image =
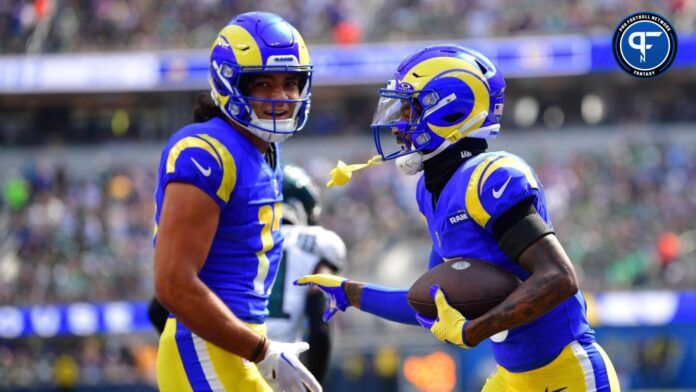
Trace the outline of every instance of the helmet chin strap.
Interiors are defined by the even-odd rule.
[[[423,161],[426,161],[432,158],[440,153],[453,144],[453,142],[449,140],[445,140],[436,149],[431,152],[423,154]]]
[[[228,119],[230,120],[240,127],[248,131],[255,136],[264,141],[270,143],[279,143],[284,141],[295,133],[274,133],[266,131],[261,130],[253,126],[248,126],[243,124],[238,121],[232,116],[225,113]],[[273,120],[263,120],[257,119],[258,122],[252,121],[250,123],[256,126],[264,127],[267,123],[265,122],[270,122],[270,125],[273,126]],[[285,120],[279,120],[282,121],[287,121]]]
[[[499,129],[500,125],[498,124],[491,126],[474,130],[466,134],[467,130],[474,124],[487,117],[489,112],[483,111],[475,116],[464,124],[454,132],[454,136],[447,137],[436,149],[428,153],[417,152],[396,158],[395,163],[398,169],[407,175],[414,175],[423,169],[423,162],[433,158],[459,140],[463,137],[477,137],[482,138],[487,137],[495,137]]]
[[[281,120],[265,119],[259,119],[255,112],[252,110],[250,117],[250,124],[254,126],[245,127],[252,133],[263,140],[269,142],[282,142],[294,134],[295,125],[296,121],[295,117]]]
[[[247,130],[260,139],[267,142],[272,143],[279,143],[284,141],[289,138],[293,134],[287,133],[273,133],[265,131],[260,130],[254,127],[245,127]]]
[[[482,111],[475,115],[460,127],[444,138],[455,142],[459,140],[464,137],[470,136],[473,131],[469,129],[475,124],[480,121],[484,120],[488,115],[488,111]]]

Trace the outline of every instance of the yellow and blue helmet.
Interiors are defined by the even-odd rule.
[[[378,91],[380,97],[371,125],[377,150],[385,161],[417,152],[423,153],[424,159],[434,156],[462,138],[494,138],[499,132],[504,100],[505,80],[490,60],[477,51],[454,45],[436,45],[423,48],[403,61],[386,87]],[[400,145],[388,152],[382,140],[385,136],[392,140],[395,134]]]
[[[272,142],[279,142],[300,131],[306,123],[310,107],[312,67],[307,47],[302,37],[295,28],[278,15],[264,12],[248,12],[235,17],[220,31],[211,48],[210,73],[211,96],[216,104],[227,117],[265,141]],[[269,99],[255,98],[247,95],[244,88],[249,76],[256,74],[270,72],[297,73],[301,75],[300,92],[299,99]],[[249,103],[254,100],[258,101],[271,102],[274,106],[274,119],[259,119]],[[294,113],[291,119],[275,119],[275,104],[289,103],[294,105]]]

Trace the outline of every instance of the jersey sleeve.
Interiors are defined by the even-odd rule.
[[[182,138],[175,142],[169,144],[169,148],[162,155],[163,163],[162,181],[163,190],[169,182],[184,182],[195,186],[207,193],[221,208],[228,202],[236,181],[237,173],[236,166],[232,155],[226,147],[216,139],[205,134],[199,134]]]
[[[523,200],[531,199],[538,209],[545,209],[545,202],[542,195],[539,181],[532,168],[520,158],[513,155],[494,155],[487,158],[477,165],[470,178],[465,193],[467,211],[472,219],[480,226],[492,234],[492,225],[498,218],[511,208]]]

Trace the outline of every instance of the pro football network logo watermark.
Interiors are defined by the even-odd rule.
[[[648,78],[656,76],[666,71],[671,65],[675,57],[677,48],[677,38],[674,28],[666,19],[659,15],[651,12],[640,12],[631,15],[626,18],[618,25],[613,37],[613,50],[617,63],[628,73],[639,78]]]

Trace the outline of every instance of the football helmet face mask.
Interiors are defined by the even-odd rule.
[[[425,48],[403,61],[385,89],[378,90],[380,98],[373,118],[372,127],[376,149],[384,160],[397,159],[397,166],[409,167],[408,174],[413,174],[420,169],[420,162],[438,154],[450,145],[464,137],[489,138],[495,137],[498,133],[504,95],[505,82],[490,61],[478,52],[454,45],[437,45]],[[387,149],[384,140],[393,140],[392,135],[396,136],[398,147]],[[416,152],[423,154],[415,159],[406,156]]]
[[[310,107],[312,77],[313,69],[307,48],[302,37],[294,27],[277,15],[263,12],[251,12],[239,15],[230,21],[219,33],[211,48],[210,73],[211,96],[216,104],[227,117],[259,138],[268,142],[280,142],[300,131],[306,123]],[[299,99],[279,99],[252,97],[246,91],[245,85],[253,76],[264,73],[296,73],[300,76]],[[271,104],[272,119],[260,119],[251,106],[252,101]],[[292,109],[291,118],[283,119],[275,117],[278,104]]]

